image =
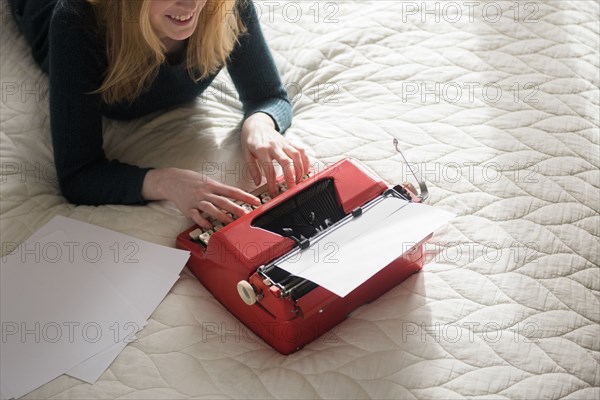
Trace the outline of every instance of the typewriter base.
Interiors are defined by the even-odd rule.
[[[298,315],[288,320],[278,319],[268,311],[258,302],[250,307],[243,302],[237,293],[236,286],[237,282],[244,277],[231,273],[216,275],[214,269],[192,257],[188,263],[188,267],[206,288],[236,317],[247,327],[277,351],[285,355],[290,354],[300,349],[307,344],[317,339],[343,321],[355,310],[365,304],[371,302],[402,282],[415,273],[421,270],[423,265],[423,244],[429,237],[395,260],[343,298],[319,288],[335,298],[325,306],[308,316]],[[185,248],[184,241],[178,241],[178,247]],[[326,336],[327,340],[332,340]]]

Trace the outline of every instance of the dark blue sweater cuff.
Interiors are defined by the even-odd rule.
[[[273,98],[256,105],[248,108],[245,114],[244,119],[258,112],[262,112],[269,115],[275,123],[275,128],[278,132],[283,133],[290,127],[292,120],[292,112],[290,102],[279,98]]]

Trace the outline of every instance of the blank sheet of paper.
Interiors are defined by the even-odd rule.
[[[162,246],[104,228],[57,215],[33,235],[34,239],[60,229],[71,239],[74,255],[78,259],[91,258],[97,270],[128,300],[144,319],[148,319],[177,280],[189,257],[190,252]],[[95,382],[127,344],[120,343],[66,372],[72,376],[90,383]],[[95,255],[98,251],[104,255],[95,260]]]
[[[295,256],[277,265],[292,274],[309,280],[325,288],[341,297],[345,296],[416,244],[454,217],[452,213],[422,204],[410,203],[394,197],[388,197],[348,223],[335,230]]]
[[[10,396],[19,397],[53,379],[87,359],[134,334],[144,325],[145,319],[139,313],[92,264],[71,261],[65,254],[65,247],[71,240],[63,232],[57,231],[37,241],[29,240],[12,254],[3,258],[0,267],[1,316],[3,331],[1,350],[0,374],[5,390]]]

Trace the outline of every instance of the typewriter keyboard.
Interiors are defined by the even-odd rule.
[[[209,230],[205,230],[201,228],[196,229],[190,232],[189,235],[192,240],[199,242],[205,245],[208,245],[210,239],[213,234],[224,227],[224,223],[206,215],[202,215],[212,224],[213,228]],[[265,204],[272,200],[272,199],[268,191],[267,185],[263,185],[255,190],[253,193],[260,199],[261,204]],[[235,201],[235,203],[239,205],[248,212],[249,212],[261,206],[253,206],[242,201]],[[277,185],[279,193],[283,193],[289,189],[285,181]],[[310,172],[302,177],[302,182],[311,176],[311,172]],[[235,220],[238,218],[230,213],[225,213]]]

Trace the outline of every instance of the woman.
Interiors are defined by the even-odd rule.
[[[233,201],[238,200],[258,205],[258,200],[244,191],[212,180],[198,172],[174,168],[155,169],[138,167],[107,159],[102,149],[102,116],[115,119],[130,119],[192,101],[207,88],[222,67],[227,67],[244,106],[245,113],[241,133],[242,149],[256,185],[265,174],[271,193],[275,192],[274,160],[282,166],[289,186],[293,186],[308,170],[309,162],[304,150],[289,143],[282,135],[291,123],[291,106],[264,38],[251,0],[9,0],[14,17],[31,47],[34,59],[50,77],[50,114],[55,163],[62,193],[71,202],[79,204],[140,204],[153,200],[172,200],[182,213],[204,228],[211,228],[210,222],[200,216],[203,212],[225,223],[232,222],[226,211],[241,217],[245,211]]]

